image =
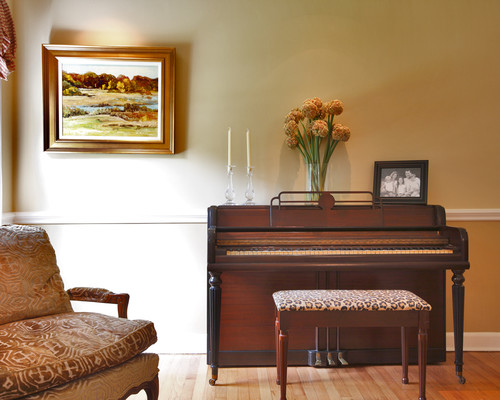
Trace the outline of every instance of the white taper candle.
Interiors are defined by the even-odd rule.
[[[247,152],[247,167],[251,167],[251,157],[250,140],[250,133],[249,129],[247,129],[246,134]]]
[[[229,126],[228,131],[228,166],[232,165],[232,156],[231,152],[232,138],[231,128]]]

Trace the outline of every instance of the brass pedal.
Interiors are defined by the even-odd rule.
[[[343,352],[340,352],[339,350],[338,355],[338,359],[343,366],[349,365],[347,361],[343,358]]]
[[[333,356],[331,352],[328,352],[327,358],[327,362],[329,366],[337,366],[337,363],[334,356]]]
[[[321,354],[320,352],[316,352],[316,357],[315,366],[322,366]]]

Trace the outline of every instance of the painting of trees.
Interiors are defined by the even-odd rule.
[[[112,92],[131,93],[150,94],[158,91],[158,78],[153,78],[137,75],[131,79],[127,76],[123,75],[116,77],[114,75],[105,73],[98,75],[91,71],[81,74],[63,72],[62,73],[62,80],[63,95],[68,96],[77,95],[81,95],[80,88],[91,89],[97,89],[106,90]]]

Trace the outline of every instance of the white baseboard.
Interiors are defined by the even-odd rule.
[[[464,332],[464,351],[500,351],[500,332]],[[446,332],[446,351],[454,351],[454,337],[453,332]]]

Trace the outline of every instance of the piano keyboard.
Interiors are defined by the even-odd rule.
[[[375,255],[379,254],[383,255],[414,254],[453,254],[453,249],[447,249],[437,248],[431,249],[406,249],[403,248],[399,249],[282,249],[238,250],[227,250],[225,255],[232,256],[293,256],[316,255]]]

